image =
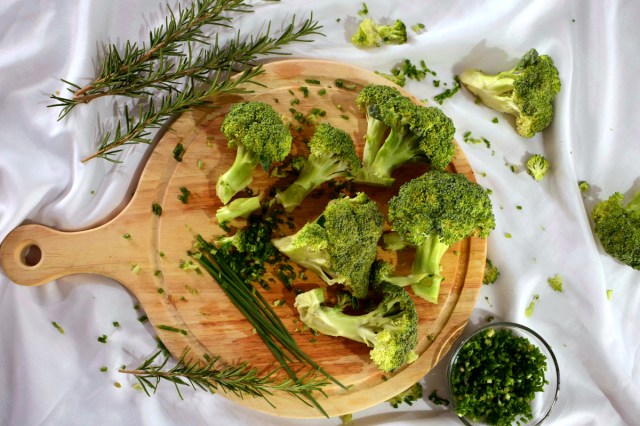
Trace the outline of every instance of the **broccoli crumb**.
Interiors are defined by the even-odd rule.
[[[487,285],[495,283],[498,278],[500,274],[499,270],[497,266],[493,265],[492,261],[487,257],[486,261],[484,274],[482,284]]]
[[[108,371],[108,367],[104,366],[100,368],[99,371],[103,373],[106,373]]]
[[[446,399],[439,396],[437,392],[437,389],[434,389],[429,395],[428,397],[429,401],[433,402],[435,405],[448,406],[450,403],[450,401]]]
[[[421,23],[417,23],[413,25],[412,24],[411,28],[414,32],[419,33],[425,30],[426,28],[425,24]]]
[[[113,323],[112,321],[112,325],[116,328],[119,328],[120,326],[119,322],[118,321],[114,321]]]
[[[498,117],[493,117],[491,121],[493,122],[491,123],[498,123],[499,121]]]
[[[341,425],[344,426],[348,426],[353,425],[353,415],[351,414],[340,415],[339,417],[341,421]]]
[[[613,290],[609,289],[606,290],[606,294],[607,300],[611,301],[609,300],[611,300],[611,295],[612,297]]]
[[[525,310],[525,316],[527,317],[531,317],[532,313],[533,315],[534,308],[536,304],[539,299],[539,295],[538,294],[534,294],[531,301]]]
[[[177,198],[184,204],[187,204],[188,202],[189,197],[191,194],[189,190],[185,187],[183,186],[181,187],[180,188],[180,193]]]
[[[512,238],[512,234],[508,232],[505,232],[504,235],[505,238],[510,239]]]
[[[586,181],[582,180],[578,182],[578,184],[579,190],[583,193],[589,191],[590,187],[590,184]]]
[[[51,323],[53,327],[57,329],[60,334],[65,334],[65,332],[64,330],[57,322],[53,321]]]
[[[102,335],[97,338],[98,342],[105,344],[107,343],[107,337],[108,339],[107,335]]]
[[[386,401],[394,408],[398,408],[401,404],[406,404],[410,406],[416,401],[422,398],[423,394],[423,389],[421,384],[418,382],[388,400]]]
[[[160,204],[156,203],[153,203],[152,206],[152,213],[157,216],[161,216],[162,212],[162,208]]]
[[[549,285],[554,291],[558,292],[562,292],[563,290],[563,280],[561,276],[557,274],[555,276],[549,277],[547,281]]]
[[[184,147],[182,143],[178,143],[175,147],[173,151],[173,156],[176,161],[181,162],[183,158],[185,151]]]

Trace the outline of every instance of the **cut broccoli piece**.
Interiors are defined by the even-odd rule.
[[[485,269],[482,283],[486,285],[492,284],[496,282],[500,274],[498,267],[493,264],[491,260],[487,258],[485,265]]]
[[[440,261],[450,246],[460,240],[473,236],[484,238],[496,227],[490,199],[485,189],[476,183],[470,181],[462,174],[433,170],[402,185],[397,195],[391,198],[388,204],[389,211],[388,218],[392,225],[393,230],[399,233],[401,237],[416,248],[415,258],[412,267],[411,275],[398,281],[387,280],[397,285],[411,285],[415,294],[433,303],[437,303],[440,284],[442,280]]]
[[[391,372],[416,359],[415,349],[417,344],[418,316],[415,305],[407,292],[402,288],[385,283],[377,287],[377,293],[381,300],[374,309],[361,315],[348,315],[338,308],[325,306],[325,288],[318,288],[299,294],[296,298],[295,305],[300,315],[302,322],[312,329],[329,336],[344,337],[367,345],[373,348],[370,352],[370,357],[380,370],[386,372]]]
[[[551,277],[549,277],[547,281],[549,285],[554,291],[561,292],[563,291],[563,281],[562,277],[558,274],[555,275]]]
[[[278,239],[272,240],[275,247],[297,264],[311,270],[329,285],[341,284],[356,297],[364,298],[368,293],[370,270],[377,253],[377,243],[381,236],[384,218],[376,202],[369,199],[363,191],[352,198],[346,197],[331,200],[318,218],[302,227],[297,233]]]
[[[301,204],[304,199],[315,189],[325,182],[339,177],[346,178],[352,178],[359,170],[361,166],[353,141],[348,133],[327,123],[320,123],[309,142],[310,154],[303,166],[297,179],[283,191],[276,194],[276,200],[289,212]]]
[[[232,201],[228,204],[221,207],[216,211],[216,219],[219,224],[224,224],[237,218],[247,218],[252,213],[261,208],[261,196],[253,196],[255,197],[238,198]]]
[[[590,187],[590,184],[586,181],[582,180],[578,182],[578,184],[579,190],[584,193],[585,192],[589,191]]]
[[[407,162],[420,159],[426,159],[434,169],[444,169],[451,161],[455,152],[453,137],[455,130],[452,120],[443,113],[439,108],[416,105],[408,98],[401,95],[396,89],[378,85],[369,85],[362,89],[356,100],[358,107],[366,112],[368,125],[363,157],[363,165],[356,177],[357,182],[390,187],[394,183],[393,171]]]
[[[596,204],[591,212],[595,227],[595,232],[606,252],[623,263],[640,270],[640,192],[636,193],[628,204],[624,205],[624,195],[616,191],[607,199]]]
[[[227,204],[232,197],[252,182],[252,174],[258,163],[266,170],[275,162],[282,161],[289,153],[292,143],[292,136],[287,125],[283,121],[280,115],[267,103],[252,101],[234,104],[223,120],[221,131],[227,139],[229,147],[238,149],[232,166],[217,179],[216,192],[223,204]]]
[[[403,44],[407,42],[407,33],[406,26],[402,21],[398,19],[391,25],[383,25],[376,23],[372,18],[364,18],[361,22],[356,32],[352,36],[351,41],[356,47],[365,48],[379,47],[381,43],[388,44]]]
[[[459,77],[462,83],[487,106],[495,110],[515,116],[517,133],[524,137],[532,137],[546,128],[551,124],[554,112],[553,102],[560,90],[561,84],[558,71],[552,59],[546,55],[539,55],[535,49],[530,49],[520,60],[513,69],[493,75],[486,74],[479,70],[469,69],[463,72]]]
[[[530,156],[526,163],[527,172],[537,181],[541,181],[548,171],[550,167],[549,161],[543,156],[538,154],[533,154],[535,155]]]
[[[398,408],[401,404],[406,404],[410,406],[416,401],[420,400],[423,396],[423,386],[418,382],[416,383],[397,395],[387,400],[387,402],[394,408]]]

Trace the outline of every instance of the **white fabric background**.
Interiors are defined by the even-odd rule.
[[[608,425],[637,424],[640,413],[640,273],[606,256],[592,234],[589,213],[595,202],[618,190],[628,196],[640,190],[640,123],[637,118],[640,92],[636,83],[640,68],[640,3],[632,1],[402,1],[367,0],[373,18],[403,19],[409,26],[422,21],[428,30],[420,35],[410,32],[409,44],[358,51],[347,41],[357,22],[361,2],[333,0],[288,0],[260,7],[257,14],[243,16],[237,21],[246,34],[260,27],[267,16],[278,22],[295,14],[306,17],[311,10],[323,25],[326,37],[288,48],[295,56],[343,61],[371,70],[388,71],[397,61],[424,59],[444,83],[469,66],[493,72],[511,67],[522,53],[532,47],[555,58],[563,82],[552,127],[531,140],[519,138],[506,118],[476,103],[464,90],[442,106],[455,122],[459,142],[466,131],[491,140],[491,148],[461,143],[482,185],[491,188],[498,228],[489,238],[489,256],[502,272],[497,284],[483,287],[472,320],[475,325],[489,315],[531,326],[551,342],[560,363],[562,386],[559,400],[548,422],[554,425]],[[76,109],[65,121],[56,121],[58,110],[47,108],[49,94],[65,89],[59,78],[83,83],[95,75],[95,62],[103,42],[145,41],[148,31],[163,21],[164,6],[160,1],[32,1],[4,0],[0,6],[0,240],[26,220],[66,230],[90,228],[114,215],[125,204],[145,154],[144,146],[130,151],[120,166],[98,160],[81,165],[79,159],[93,151],[98,136],[112,124],[113,104],[98,101]],[[294,420],[255,413],[217,396],[186,390],[184,401],[166,384],[151,398],[131,388],[133,380],[115,372],[121,364],[135,365],[155,350],[153,329],[138,322],[134,299],[116,282],[92,275],[70,276],[33,289],[12,284],[0,271],[0,425],[168,425],[183,424],[339,425],[339,419]],[[354,415],[356,425],[459,424],[454,414],[429,402],[425,396],[435,388],[445,395],[442,365],[424,378],[425,400],[396,411],[385,403]],[[530,153],[542,153],[550,159],[553,171],[540,183],[534,182],[521,167],[515,175],[506,164],[522,164]],[[425,100],[440,92],[427,80],[407,84],[406,89]],[[546,285],[546,278],[557,273],[565,278],[565,292],[556,294]],[[541,295],[531,318],[523,314],[534,293]],[[592,188],[585,196],[577,189],[577,180],[590,181]],[[67,331],[63,336],[50,325],[55,320]],[[101,334],[108,334],[107,346],[96,341]],[[108,374],[98,371],[104,364],[110,368]],[[606,289],[614,290],[608,302]],[[501,122],[490,122],[497,114]]]

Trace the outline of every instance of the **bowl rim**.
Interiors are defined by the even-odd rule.
[[[456,405],[451,386],[451,376],[454,364],[458,354],[462,347],[471,339],[482,332],[488,329],[518,329],[535,337],[548,352],[551,357],[552,362],[547,361],[547,366],[552,363],[556,376],[556,382],[555,391],[553,398],[549,407],[544,415],[534,426],[541,425],[545,419],[547,419],[556,403],[559,396],[561,382],[559,366],[557,359],[553,350],[546,340],[538,333],[532,329],[524,325],[509,321],[500,321],[487,324],[477,328],[471,334],[460,341],[453,347],[452,354],[447,367],[447,388],[452,410],[455,412]],[[473,426],[467,419],[456,414],[456,417],[461,420],[464,425]],[[538,342],[531,342],[535,344]]]

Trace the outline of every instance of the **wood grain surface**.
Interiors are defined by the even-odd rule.
[[[22,285],[40,285],[69,274],[92,273],[108,276],[123,284],[139,301],[159,336],[174,356],[179,357],[188,346],[192,355],[219,354],[225,362],[247,361],[255,367],[267,369],[275,361],[240,313],[231,304],[210,276],[182,270],[179,262],[186,260],[195,235],[201,234],[208,239],[225,233],[216,223],[215,212],[221,205],[215,193],[215,180],[233,161],[236,151],[226,148],[226,141],[219,131],[222,119],[230,106],[241,100],[258,100],[268,102],[293,124],[294,152],[304,151],[303,139],[312,135],[313,126],[305,125],[298,132],[290,107],[306,115],[315,107],[327,112],[317,120],[328,122],[351,133],[361,155],[367,121],[353,103],[358,92],[366,83],[392,84],[374,73],[344,64],[315,60],[289,60],[268,63],[259,79],[265,86],[251,86],[255,93],[214,99],[215,108],[204,108],[184,113],[161,135],[145,167],[133,198],[120,214],[104,225],[81,232],[63,232],[37,225],[24,225],[11,232],[0,247],[0,260],[4,271],[13,282]],[[414,297],[420,317],[418,360],[385,378],[369,359],[369,348],[360,343],[301,331],[294,305],[295,294],[277,283],[262,294],[270,301],[281,299],[287,304],[275,308],[302,348],[327,370],[351,388],[347,391],[332,385],[326,389],[329,398],[318,397],[330,417],[355,412],[385,401],[419,380],[445,355],[465,325],[474,307],[481,286],[486,256],[486,239],[468,238],[450,248],[443,258],[443,276],[438,305]],[[249,408],[289,417],[320,417],[318,411],[285,394],[275,394],[271,400],[275,408],[260,399],[226,396]],[[426,171],[425,165],[414,164],[398,169],[396,183],[391,189],[357,185],[354,190],[366,192],[386,212],[386,203],[401,183]],[[329,196],[318,191],[294,212],[296,228],[282,231],[293,233],[307,221],[314,219],[324,208]],[[257,167],[251,189],[266,195],[279,181]],[[449,169],[475,180],[467,159],[459,147]],[[413,259],[410,250],[397,256],[380,250],[381,255],[398,266],[398,272],[407,271]],[[310,272],[307,281],[297,281],[293,287],[303,289],[324,284]],[[174,160],[173,151],[178,142],[184,145],[185,152],[181,162]],[[177,199],[183,186],[191,192],[187,205]],[[186,335],[157,328],[160,324],[186,330]],[[154,202],[162,206],[162,216],[151,214]],[[33,260],[27,256],[35,246],[41,254]],[[336,87],[335,78],[343,79],[345,86]],[[300,87],[308,87],[306,98]],[[312,84],[308,80],[318,80],[321,84]]]

